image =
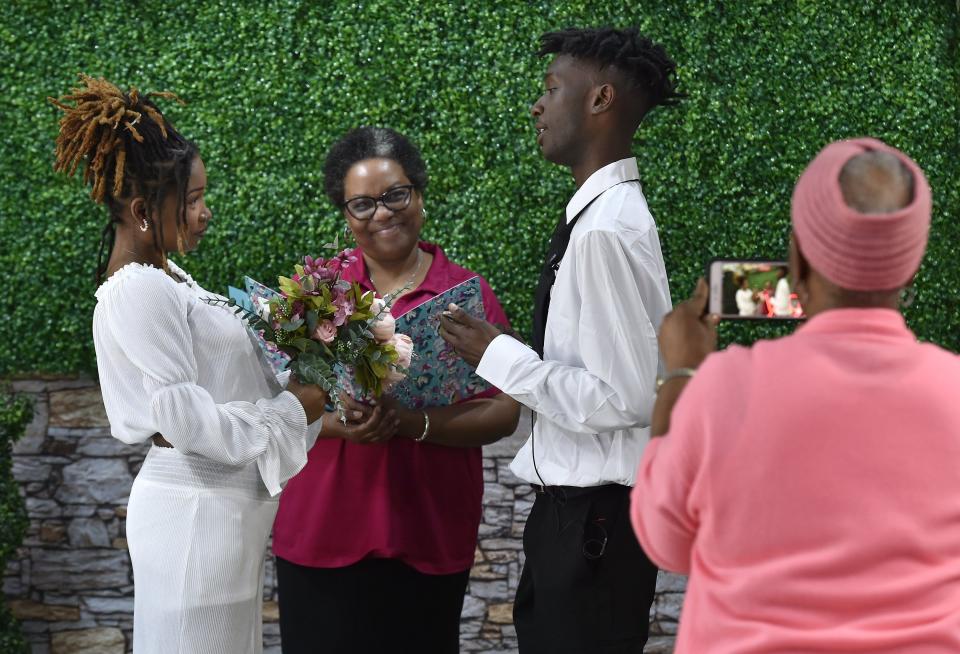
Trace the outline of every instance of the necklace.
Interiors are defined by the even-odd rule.
[[[407,280],[400,286],[389,293],[380,294],[384,297],[391,295],[398,295],[410,290],[411,285],[418,275],[422,267],[423,257],[422,251],[417,247],[417,263],[413,272]],[[379,286],[374,282],[374,286],[379,290]],[[371,282],[373,280],[371,274]]]

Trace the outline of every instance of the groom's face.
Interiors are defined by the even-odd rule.
[[[567,166],[575,165],[582,155],[584,135],[584,121],[589,109],[588,103],[591,80],[589,65],[582,63],[567,55],[558,55],[549,66],[544,77],[544,92],[531,108],[531,113],[535,120],[536,137],[544,158],[554,163]]]

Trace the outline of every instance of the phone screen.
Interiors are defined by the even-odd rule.
[[[748,260],[718,259],[710,262],[707,270],[710,290],[709,303],[709,312],[720,315],[724,319],[765,320],[795,320],[805,318],[804,311],[791,284],[788,263],[780,260]]]

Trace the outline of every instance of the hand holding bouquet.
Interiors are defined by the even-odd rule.
[[[341,374],[351,373],[361,392],[376,397],[406,376],[413,352],[413,342],[408,336],[395,333],[395,324],[390,312],[393,296],[381,299],[371,291],[364,291],[359,284],[341,279],[342,269],[356,260],[351,250],[342,250],[329,259],[305,257],[302,265],[296,265],[292,277],[279,277],[279,293],[269,299],[260,299],[252,312],[241,307],[233,300],[209,300],[213,304],[221,303],[234,308],[254,330],[260,331],[268,346],[284,352],[291,358],[289,368],[301,383],[316,384],[328,392],[336,407],[343,414],[339,396],[343,388]]]

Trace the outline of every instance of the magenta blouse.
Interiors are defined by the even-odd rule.
[[[340,439],[320,439],[309,452],[306,467],[288,483],[282,494],[273,532],[273,552],[279,557],[299,565],[323,568],[344,567],[366,558],[390,558],[400,560],[426,574],[454,574],[469,569],[473,562],[480,517],[483,488],[481,448],[444,447],[399,435],[384,444],[356,444]],[[425,279],[417,289],[399,298],[391,309],[395,316],[473,277],[473,273],[451,262],[437,245],[421,242],[420,248],[434,257]],[[506,326],[508,319],[487,281],[480,279],[487,321]],[[359,282],[365,289],[374,290],[362,256],[343,274],[346,279]],[[500,391],[492,389],[481,396],[494,396]]]

